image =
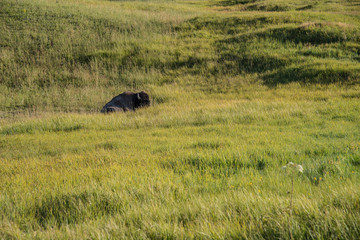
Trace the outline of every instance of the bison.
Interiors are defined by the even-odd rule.
[[[149,95],[143,91],[137,93],[129,92],[131,91],[127,91],[115,97],[104,106],[101,111],[103,113],[115,112],[120,111],[134,111],[138,108],[148,106],[150,105]]]

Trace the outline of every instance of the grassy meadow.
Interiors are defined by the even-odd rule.
[[[360,237],[360,2],[352,0],[298,0],[112,0],[1,0],[0,5],[0,239],[356,239]],[[98,112],[102,106],[114,96],[126,90],[149,92],[153,106],[138,111],[103,115]],[[303,173],[292,174],[281,168],[290,162],[303,165]]]

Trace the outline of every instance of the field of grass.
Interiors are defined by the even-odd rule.
[[[291,239],[341,239],[360,239],[360,2],[349,0],[312,1],[270,0],[151,0],[147,1],[49,0],[1,0],[0,5],[0,239]],[[98,112],[109,99],[126,90],[145,90],[150,94],[153,106],[133,112],[103,115]],[[305,171],[291,175],[281,168],[289,162],[301,164]]]

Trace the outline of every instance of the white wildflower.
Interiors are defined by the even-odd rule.
[[[296,165],[296,169],[300,172],[303,173],[303,167],[300,165]]]
[[[293,163],[294,162],[290,162],[281,168],[284,170],[288,169],[286,168],[291,168],[297,170],[298,172],[303,173],[303,167],[301,165]]]

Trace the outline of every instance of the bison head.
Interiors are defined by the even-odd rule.
[[[135,94],[134,97],[134,108],[144,107],[146,106],[150,106],[150,102],[149,95],[143,91],[140,92]]]

